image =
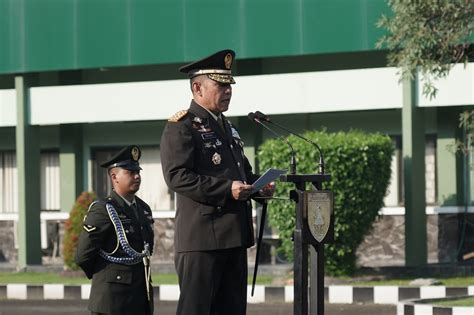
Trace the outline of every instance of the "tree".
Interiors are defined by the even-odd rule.
[[[382,37],[376,45],[380,48],[385,47],[389,49],[388,57],[389,65],[398,67],[401,71],[401,79],[408,78],[412,79],[419,73],[423,82],[423,94],[431,98],[435,97],[437,90],[434,84],[434,80],[446,77],[455,64],[461,62],[467,63],[469,59],[474,57],[474,47],[470,43],[474,28],[474,0],[426,0],[412,1],[388,0],[388,4],[393,12],[392,16],[383,15],[376,25],[387,30],[388,34]]]
[[[437,89],[434,84],[435,80],[446,77],[455,64],[462,62],[466,65],[470,59],[474,59],[473,33],[474,29],[474,0],[424,0],[414,1],[388,0],[388,4],[393,12],[392,16],[382,15],[376,26],[387,29],[388,33],[377,42],[377,48],[385,47],[389,49],[388,57],[389,65],[397,67],[401,70],[401,79],[413,78],[419,74],[423,83],[422,91],[425,96],[432,98],[436,97]],[[460,126],[466,130],[466,141],[457,140],[454,149],[467,154],[474,142],[474,111],[466,111],[460,115]]]

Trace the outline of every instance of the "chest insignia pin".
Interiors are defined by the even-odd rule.
[[[216,152],[212,157],[212,162],[216,165],[220,165],[222,161],[221,156],[221,155]]]

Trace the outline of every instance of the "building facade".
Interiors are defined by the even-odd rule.
[[[258,110],[272,116],[274,120],[298,132],[324,128],[330,131],[356,129],[387,134],[392,137],[396,150],[392,163],[392,180],[380,216],[358,252],[360,265],[395,264],[419,265],[429,262],[449,262],[457,260],[463,252],[474,251],[470,227],[463,229],[466,217],[473,220],[470,157],[455,155],[448,148],[464,135],[458,124],[460,112],[474,108],[474,65],[456,66],[448,78],[438,83],[439,95],[431,101],[421,94],[418,81],[400,83],[396,69],[386,66],[386,51],[375,49],[375,43],[383,33],[374,23],[389,10],[383,0],[252,1],[210,0],[199,1],[125,0],[94,2],[84,0],[0,1],[0,259],[23,266],[45,263],[45,256],[59,255],[61,227],[78,195],[83,191],[94,191],[104,197],[111,189],[105,173],[98,165],[120,147],[132,143],[142,146],[143,181],[139,195],[151,205],[157,222],[157,261],[172,261],[174,197],[163,181],[159,156],[161,131],[168,117],[190,105],[189,81],[176,70],[180,65],[224,48],[232,48],[238,53],[235,68],[236,83],[228,116],[239,129],[246,142],[246,152],[256,168],[255,153],[260,143],[271,136],[252,124],[246,117],[248,112]]]

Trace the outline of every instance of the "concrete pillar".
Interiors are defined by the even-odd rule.
[[[462,130],[458,127],[460,111],[451,108],[439,108],[437,118],[437,171],[438,204],[442,206],[459,206],[464,204],[464,183],[463,179],[464,173],[464,157],[461,153],[455,154],[448,147],[454,147],[457,139],[462,139]]]
[[[40,223],[40,162],[39,127],[31,125],[30,95],[29,91],[31,84],[34,79],[31,75],[15,76],[15,85],[17,96],[16,156],[17,157],[19,214],[18,229],[19,246],[18,259],[18,268],[22,269],[30,265],[40,265],[42,261]]]
[[[413,80],[403,80],[403,87],[402,129],[402,146],[404,170],[405,220],[405,264],[408,266],[419,266],[427,263],[427,241],[425,184],[425,152],[424,109],[418,106],[418,100],[417,81]]]
[[[84,189],[83,184],[83,156],[82,125],[77,124],[60,125],[60,150],[59,154],[60,166],[60,181],[61,185],[60,200],[61,211],[70,212],[77,197]]]

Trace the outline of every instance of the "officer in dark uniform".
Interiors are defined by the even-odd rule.
[[[89,310],[94,314],[153,314],[153,293],[150,281],[150,267],[149,262],[154,240],[153,221],[151,209],[146,203],[135,195],[140,186],[140,169],[139,162],[141,151],[137,146],[127,146],[111,159],[101,165],[108,170],[114,189],[110,196],[104,201],[97,201],[91,204],[83,223],[83,230],[80,236],[76,256],[76,262],[83,270],[92,283],[89,302]]]
[[[247,293],[247,248],[254,244],[251,203],[249,199],[252,194],[252,184],[257,178],[244,154],[244,144],[237,130],[225,117],[222,113],[228,109],[232,93],[231,84],[235,83],[230,71],[235,55],[233,50],[223,50],[201,60],[182,67],[180,71],[189,74],[193,98],[189,109],[180,111],[170,118],[163,132],[160,147],[161,159],[164,177],[170,189],[177,193],[177,206],[175,228],[175,264],[179,278],[180,292],[177,314],[187,315],[198,314],[245,314]],[[271,195],[274,190],[261,192]]]

